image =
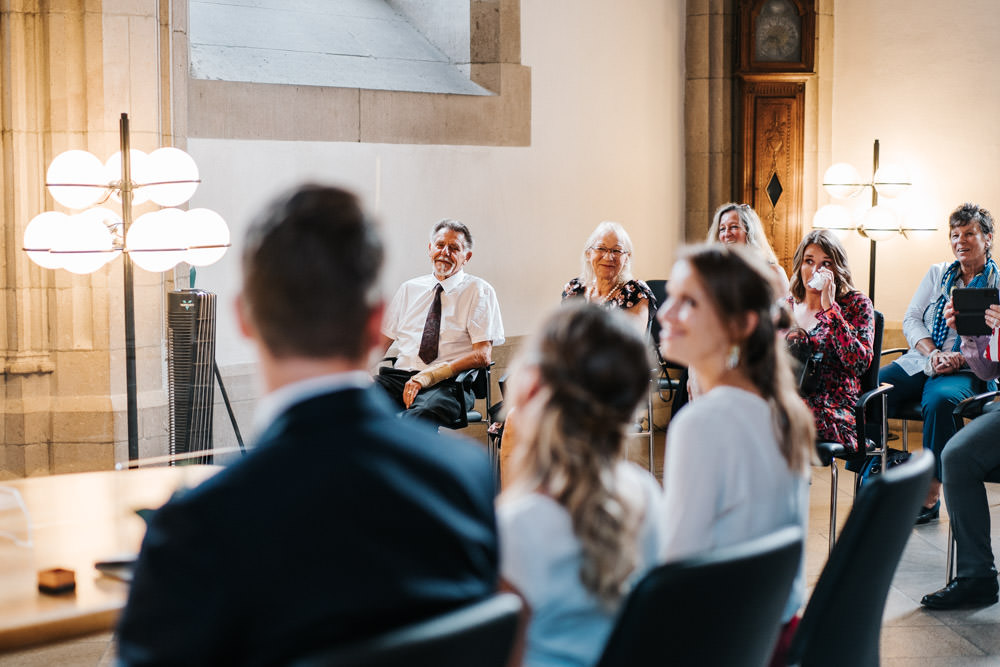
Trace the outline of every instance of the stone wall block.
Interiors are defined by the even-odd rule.
[[[500,62],[511,64],[521,64],[520,0],[500,0]]]
[[[709,42],[710,38],[709,27],[709,16],[705,14],[687,16],[687,29],[685,47],[685,62],[687,78],[692,79],[704,78],[708,76],[710,64],[709,57],[710,53]]]
[[[110,444],[112,433],[112,414],[106,410],[91,410],[89,411],[58,411],[53,413],[53,431],[58,441],[68,441],[84,443]]]
[[[707,79],[686,80],[685,87],[685,109],[686,149],[687,153],[705,152],[709,151],[709,83]]]
[[[114,465],[113,443],[106,443],[53,443],[50,449],[50,464],[51,472],[57,474],[84,472],[113,469]]]
[[[500,52],[501,48],[500,29],[501,13],[500,0],[472,0],[470,8],[470,30],[471,34],[470,51],[470,62],[475,63],[495,63],[500,62]]]
[[[63,397],[92,395],[97,392],[106,391],[109,384],[108,352],[104,350],[69,350],[55,352],[54,357],[57,370],[55,377],[57,395]]]

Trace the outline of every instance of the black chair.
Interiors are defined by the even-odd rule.
[[[654,314],[650,321],[649,334],[656,365],[652,382],[653,388],[663,402],[671,405],[671,414],[675,414],[687,398],[687,369],[663,358],[659,348],[659,338],[661,327]],[[655,474],[653,432],[653,397],[651,392],[647,399],[647,412],[649,443],[649,471]],[[653,279],[645,282],[652,292],[657,308],[665,303],[667,297],[666,290],[667,281],[662,279]]]
[[[923,422],[922,402],[919,396],[917,399],[903,403],[892,413],[887,416],[892,419],[898,419],[901,423],[901,443],[904,451],[909,451],[908,442],[908,421]],[[986,381],[979,378],[967,370],[961,372],[968,372],[973,378],[973,390],[978,394],[986,392],[988,386]],[[891,348],[881,352],[882,357],[905,354],[910,348]]]
[[[468,369],[457,374],[454,379],[455,396],[460,405],[464,403],[464,391],[470,389],[477,400],[484,400],[487,407],[491,404],[491,372],[494,362],[491,361],[487,367]],[[462,414],[458,420],[448,427],[454,429],[462,429],[473,423],[484,422],[487,409],[480,411],[474,405],[471,409]]]
[[[455,398],[461,406],[465,401],[465,389],[471,389],[475,399],[484,401],[482,410],[478,410],[476,405],[461,415],[459,419],[447,427],[454,430],[466,428],[471,424],[488,422],[494,418],[491,396],[492,368],[496,363],[491,361],[488,366],[464,370],[456,375],[453,383]],[[493,473],[494,489],[499,490],[500,478],[499,455],[498,443],[491,435],[487,433],[487,448]]]
[[[877,667],[879,663],[879,641],[885,604],[891,582],[904,548],[913,530],[912,521],[906,518],[916,514],[928,490],[934,467],[933,454],[922,451],[903,464],[891,468],[860,490],[843,530],[818,580],[790,646],[788,664],[805,667]]]
[[[460,406],[465,404],[465,391],[470,389],[477,400],[485,399],[485,406],[491,405],[491,370],[495,363],[491,361],[488,366],[462,371],[455,376],[452,383],[454,398]],[[460,414],[454,422],[446,427],[455,430],[465,428],[471,424],[484,421],[485,411],[476,410],[475,404],[471,409]],[[397,357],[385,357],[380,360],[394,366]]]
[[[802,529],[792,526],[747,543],[721,549],[703,556],[658,566],[645,575],[627,597],[597,667],[685,666],[734,666],[759,667],[768,664],[780,630],[782,613],[787,603],[793,581],[800,567],[803,544]]]
[[[673,402],[677,393],[682,389],[686,389],[686,384],[678,377],[670,377],[671,370],[676,375],[678,371],[686,371],[684,367],[664,359],[660,353],[659,346],[659,335],[662,328],[654,315],[650,324],[650,336],[655,352],[660,372],[655,381],[655,386],[663,401],[669,403]],[[659,279],[645,281],[656,301],[657,307],[662,306],[665,302],[667,297],[666,290],[667,280]]]
[[[422,665],[441,667],[465,667],[472,665],[487,667],[501,667],[507,664],[514,643],[523,604],[519,597],[511,593],[500,593],[445,614],[348,645],[316,652],[291,663],[294,667],[412,667]]]
[[[492,419],[491,400],[492,368],[496,363],[491,361],[487,366],[462,371],[455,376],[451,385],[454,398],[459,405],[465,405],[465,392],[470,389],[476,400],[484,400],[485,408],[481,411],[474,405],[468,410],[460,413],[457,419],[445,427],[454,430],[464,429],[471,424],[485,422],[488,414]],[[499,454],[494,440],[488,436],[487,441],[487,446],[491,461],[491,466],[494,472],[494,484],[499,489]],[[388,362],[390,366],[395,364],[397,357],[383,357],[380,362]]]
[[[966,420],[975,418],[986,412],[991,412],[1000,409],[1000,402],[994,402],[1000,395],[1000,390],[982,393],[964,400],[957,405],[953,412],[956,430],[963,428]],[[955,575],[955,550],[957,546],[954,540],[951,522],[949,521],[948,545],[946,563],[946,585],[951,583]],[[1000,483],[1000,466],[987,472],[984,481],[988,483]]]
[[[902,447],[904,451],[909,451],[908,442],[908,432],[907,421],[923,421],[921,400],[918,398],[917,400],[908,402],[898,407],[890,418],[901,420],[901,433]],[[881,357],[905,354],[909,348],[893,348],[881,351]]]
[[[832,552],[836,538],[838,475],[837,460],[843,460],[855,473],[855,494],[860,483],[860,472],[868,456],[882,456],[882,469],[886,469],[887,440],[886,393],[893,388],[890,384],[879,384],[878,377],[884,328],[883,314],[874,310],[873,333],[873,353],[871,362],[861,377],[861,393],[855,407],[856,430],[858,447],[856,451],[849,450],[841,443],[821,441],[817,443],[817,452],[821,464],[831,466],[830,522],[828,551]]]

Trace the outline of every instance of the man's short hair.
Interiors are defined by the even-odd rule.
[[[300,187],[274,201],[247,231],[242,257],[243,299],[249,318],[268,350],[277,357],[301,356],[358,358],[366,353],[365,325],[379,298],[377,282],[383,259],[383,245],[374,226],[365,215],[356,196],[339,188],[309,184]]]
[[[437,222],[432,229],[430,235],[430,241],[433,243],[435,237],[440,230],[445,229],[454,231],[463,235],[465,242],[465,250],[470,252],[473,248],[473,239],[470,231],[465,224],[458,220],[445,218]]]

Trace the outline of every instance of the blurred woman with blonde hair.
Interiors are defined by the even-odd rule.
[[[624,442],[636,408],[648,390],[647,343],[619,312],[581,303],[568,305],[549,317],[541,332],[527,348],[512,372],[510,400],[518,412],[519,441],[512,465],[512,478],[497,503],[500,542],[500,569],[502,586],[520,593],[531,611],[525,639],[524,665],[594,665],[610,633],[618,607],[634,581],[655,564],[661,547],[660,487],[649,473],[624,459]]]

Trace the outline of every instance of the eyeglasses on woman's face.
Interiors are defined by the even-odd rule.
[[[590,248],[591,251],[602,256],[609,256],[616,261],[620,260],[624,256],[629,254],[626,250],[619,248],[609,248],[602,245],[598,245]]]

